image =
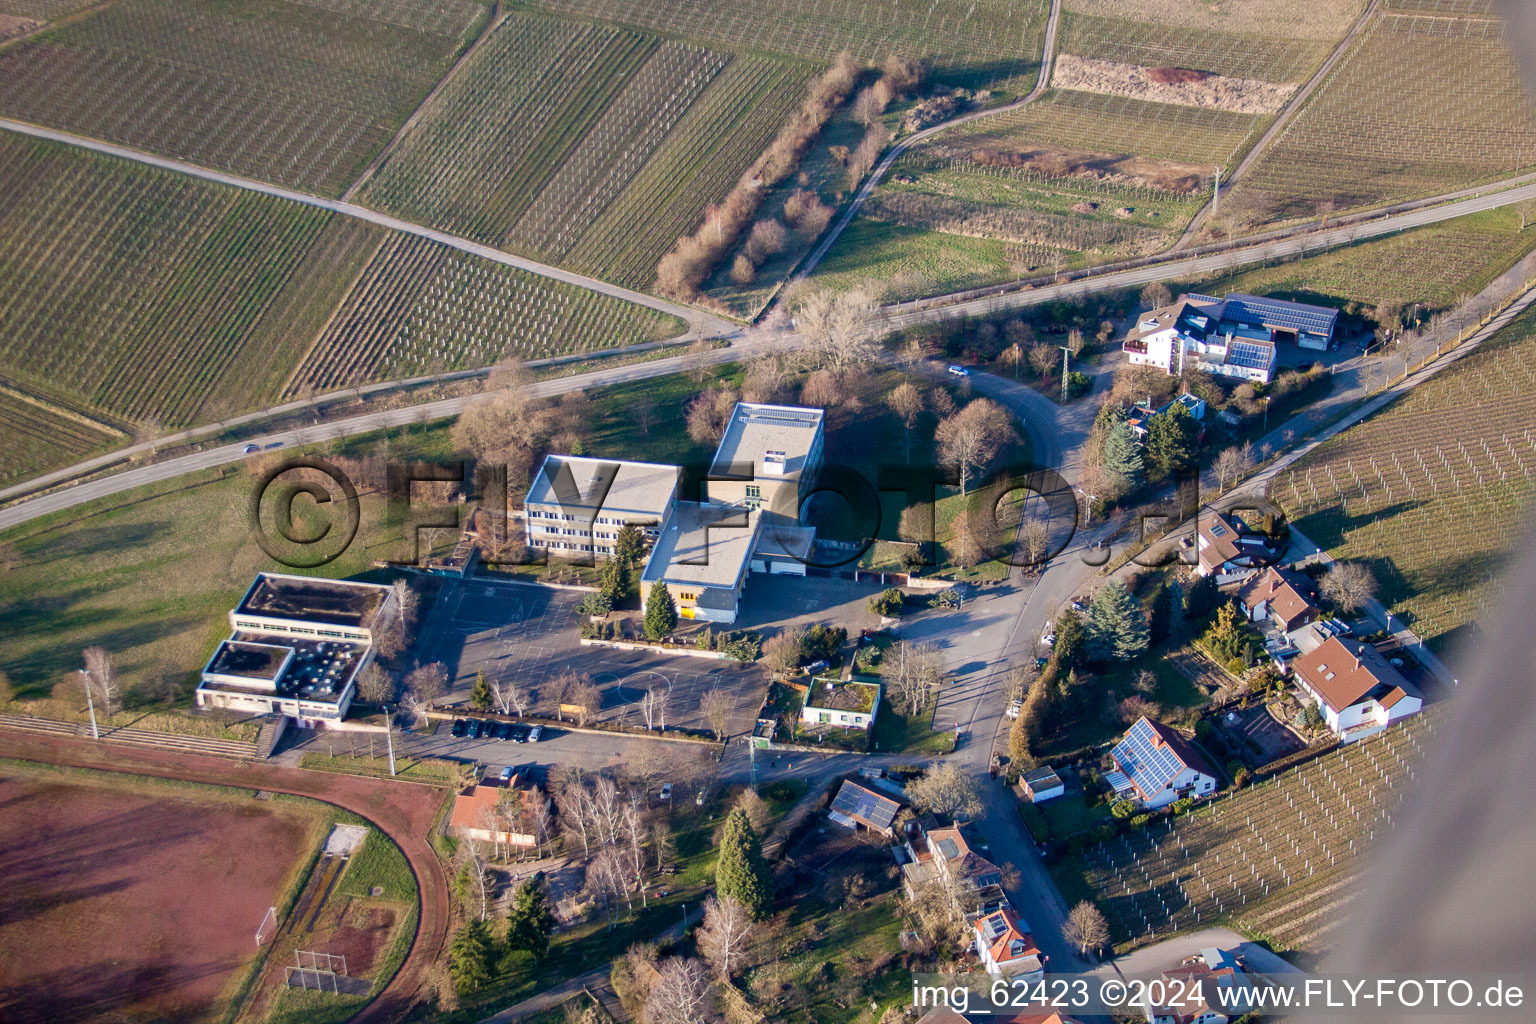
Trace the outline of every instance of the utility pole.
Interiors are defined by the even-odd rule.
[[[390,771],[392,777],[396,776],[396,765],[392,742],[392,714],[387,704],[383,706],[386,717],[386,733]]]
[[[88,669],[81,669],[80,674],[83,681],[88,704],[88,708],[91,724],[93,739],[98,740],[100,739],[91,691],[91,677]]]
[[[1223,172],[1223,166],[1214,167],[1213,188],[1212,217],[1219,213],[1219,200],[1221,176]]]
[[[1061,346],[1063,353],[1062,392],[1062,402],[1065,403],[1068,399],[1068,383],[1069,361],[1070,349],[1066,346]]]

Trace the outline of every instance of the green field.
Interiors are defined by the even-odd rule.
[[[926,61],[938,76],[953,84],[1027,91],[1037,70],[1048,4],[1042,0],[925,0],[921,2],[870,3],[859,0],[767,0],[753,5],[717,0],[536,0],[539,7],[633,26],[646,30],[698,39],[719,47],[774,53],[827,64],[842,50],[875,63],[894,53]]]
[[[1524,90],[1499,19],[1383,13],[1331,73],[1301,112],[1237,186],[1225,211],[1228,220],[1253,224],[1430,195],[1515,173],[1536,161],[1536,111]]]
[[[691,230],[706,204],[720,200],[760,152],[800,96],[810,66],[710,50],[652,35],[515,10],[443,89],[362,190],[363,201],[406,217],[635,286],[650,287],[656,263],[675,238]]]
[[[1364,560],[1375,570],[1380,597],[1402,623],[1441,650],[1497,603],[1500,577],[1526,521],[1536,472],[1536,437],[1531,430],[1531,396],[1536,385],[1530,363],[1536,358],[1536,315],[1528,313],[1478,349],[1366,421],[1331,439],[1271,482],[1270,495],[1304,534],[1339,558]]]
[[[0,198],[0,380],[0,423],[37,443],[8,445],[0,462],[0,480],[20,479],[114,445],[138,430],[191,425],[263,406],[282,394],[486,364],[511,356],[529,358],[600,349],[679,334],[685,326],[673,317],[400,234],[346,216],[10,133],[0,133],[0,177],[10,185]]]
[[[448,68],[485,18],[485,8],[472,0],[442,0],[432,3],[365,4],[356,0],[122,0],[0,53],[0,113],[262,179],[338,195],[389,138]]]

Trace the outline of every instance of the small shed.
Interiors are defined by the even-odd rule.
[[[1032,802],[1036,804],[1064,795],[1064,782],[1051,767],[1047,765],[1035,768],[1025,773],[1021,778],[1020,782],[1023,789]]]

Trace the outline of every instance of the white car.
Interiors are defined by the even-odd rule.
[[[946,370],[949,374],[961,377],[970,377],[970,371],[963,367],[956,365],[949,365]]]
[[[1022,700],[1015,699],[1011,703],[1006,713],[1006,717],[1010,719],[1017,719],[1021,713],[1022,705]]]
[[[667,783],[662,786],[660,793],[660,799],[663,801],[670,801],[672,793],[672,783]]]

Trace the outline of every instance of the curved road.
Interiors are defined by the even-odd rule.
[[[446,875],[428,839],[446,790],[412,783],[395,783],[277,766],[267,762],[239,762],[210,756],[96,744],[92,741],[4,730],[0,747],[7,757],[100,770],[184,780],[297,795],[339,806],[366,819],[400,846],[416,878],[420,895],[420,914],[410,950],[390,984],[353,1019],[351,1024],[372,1024],[397,1019],[410,1004],[423,983],[426,970],[443,954],[452,910]]]

